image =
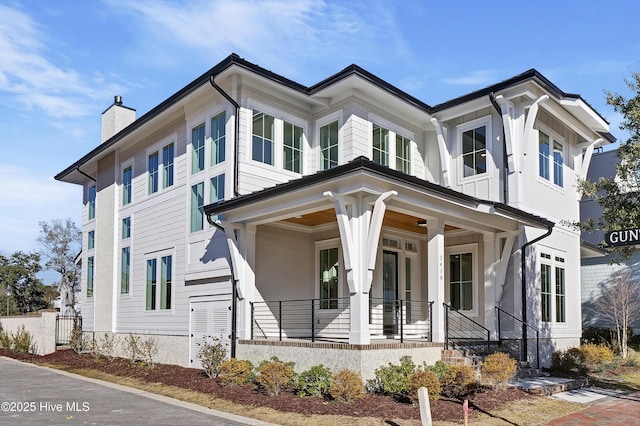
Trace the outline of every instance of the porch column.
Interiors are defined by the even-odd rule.
[[[445,290],[444,267],[445,263],[444,244],[444,223],[436,219],[427,220],[427,229],[428,283],[428,299],[434,302],[432,308],[432,342],[444,342],[445,336],[445,323],[443,302],[445,302]]]
[[[496,245],[496,237],[494,233],[483,233],[483,240],[484,264],[484,326],[491,331],[491,338],[497,341],[497,325],[495,321],[495,310],[496,286],[499,285],[496,280],[496,264],[497,260]]]

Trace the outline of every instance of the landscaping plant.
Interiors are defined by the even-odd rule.
[[[506,353],[500,352],[496,352],[486,357],[481,368],[482,378],[487,381],[496,388],[505,389],[509,381],[514,380],[517,370],[517,362]]]
[[[228,387],[238,387],[248,383],[251,379],[253,366],[249,361],[243,360],[239,360],[235,358],[230,358],[230,359],[223,361],[220,365],[218,377],[218,382],[221,386]]]
[[[330,369],[321,365],[312,366],[310,369],[303,372],[298,375],[295,382],[296,394],[300,396],[308,396],[322,398],[328,393],[331,383],[332,374]]]
[[[285,363],[281,361],[276,357],[272,357],[270,361],[265,361],[260,364],[259,370],[259,374],[256,381],[260,387],[264,389],[269,395],[276,396],[280,394],[286,387],[288,387],[295,375],[293,365],[293,363]]]
[[[331,385],[329,391],[331,397],[339,402],[350,403],[356,400],[364,398],[365,394],[365,385],[361,377],[357,372],[347,369],[343,369],[333,375]]]
[[[198,353],[198,357],[206,375],[210,378],[217,377],[219,376],[221,363],[226,359],[227,351],[226,347],[222,344],[218,338],[212,336],[208,336],[204,338],[202,343],[195,344],[200,347]]]

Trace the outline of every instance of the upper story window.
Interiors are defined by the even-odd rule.
[[[121,236],[123,240],[131,237],[131,217],[126,217],[122,219],[122,232]]]
[[[333,122],[320,127],[320,170],[327,170],[338,165],[338,121]]]
[[[87,285],[86,296],[89,298],[93,297],[94,289],[94,270],[95,266],[94,261],[94,256],[89,256],[87,260]]]
[[[283,169],[298,173],[302,173],[302,159],[303,137],[303,128],[287,122],[283,122]]]
[[[131,203],[132,199],[132,166],[127,166],[123,171],[122,181],[123,183],[123,193],[122,204],[125,205]]]
[[[411,147],[411,141],[410,139],[400,135],[396,135],[396,169],[410,175],[411,155],[410,157]]]
[[[88,219],[90,220],[95,219],[96,209],[96,187],[95,185],[91,185],[88,189]]]
[[[87,243],[87,249],[90,250],[95,248],[95,232],[96,231],[92,230],[88,232]]]
[[[205,146],[205,125],[204,123],[192,129],[192,174],[194,174],[204,170]]]
[[[274,125],[274,117],[270,115],[254,110],[253,111],[253,126],[252,149],[252,160],[271,165],[274,165],[274,136],[275,132]]]
[[[158,190],[159,158],[158,151],[151,153],[148,157],[148,194],[155,194]]]
[[[463,177],[473,176],[486,173],[487,169],[487,147],[486,142],[487,130],[486,126],[481,126],[476,128],[465,131],[462,134],[462,146],[463,168]]]
[[[129,246],[122,248],[121,253],[121,288],[120,290],[121,294],[128,294],[130,290],[131,261],[131,255]]]
[[[382,127],[376,124],[373,124],[373,161],[378,164],[385,166],[389,166],[389,130]]]
[[[164,146],[162,150],[163,155],[162,159],[163,163],[163,188],[167,188],[173,185],[174,181],[174,155],[175,157],[174,149],[174,145],[172,142],[171,144]]]
[[[191,187],[191,220],[190,231],[195,232],[203,230],[204,220],[204,184],[205,183],[201,182],[196,184]]]
[[[211,166],[221,163],[225,160],[225,151],[226,129],[226,115],[224,111],[211,119]]]
[[[563,188],[563,170],[564,166],[563,153],[563,146],[562,141],[556,139],[543,131],[539,131],[539,176],[546,180],[551,181],[556,185]]]

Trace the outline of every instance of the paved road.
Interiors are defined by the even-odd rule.
[[[266,425],[266,423],[201,407],[196,405],[118,385],[107,383],[5,358],[0,357],[0,425],[40,425],[79,424],[174,425],[179,424],[202,425]]]

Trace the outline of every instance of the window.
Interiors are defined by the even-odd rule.
[[[192,130],[192,174],[194,174],[204,170],[205,146],[205,124],[203,123]]]
[[[563,153],[563,145],[561,141],[556,140],[551,136],[539,130],[539,176],[546,180],[551,181],[556,185],[563,188],[563,170],[564,166]],[[551,165],[551,155],[553,159],[553,165]],[[554,149],[551,151],[551,146]]]
[[[211,166],[221,163],[225,160],[225,146],[226,124],[226,116],[224,112],[211,119]]]
[[[125,239],[130,238],[131,234],[131,217],[127,217],[122,219],[122,239]]]
[[[541,321],[546,322],[566,323],[566,299],[565,260],[563,257],[553,256],[547,253],[540,253],[541,271],[540,275],[541,285],[540,289],[541,297]]]
[[[157,273],[156,269],[157,263],[157,259],[147,259],[147,270],[146,293],[146,310],[156,310],[156,301]]]
[[[389,130],[379,126],[373,123],[373,161],[378,164],[385,166],[389,166]]]
[[[88,219],[90,220],[95,219],[96,207],[96,187],[95,185],[91,185],[88,190]]]
[[[172,143],[162,148],[163,158],[163,189],[172,186],[174,182],[174,144]]]
[[[409,257],[405,257],[405,289],[406,311],[406,322],[408,323],[412,321],[412,287],[412,259]]]
[[[458,310],[473,310],[473,257],[472,253],[459,253],[449,255],[449,280],[450,302],[452,308]]]
[[[335,121],[320,128],[320,170],[327,170],[338,165],[338,121]]]
[[[274,149],[274,117],[255,110],[253,112],[253,132],[252,155],[252,159],[266,164],[273,165],[274,163],[273,155]]]
[[[321,249],[319,252],[319,270],[320,292],[319,296],[320,302],[320,309],[338,309],[338,247],[335,248]]]
[[[130,287],[130,260],[131,262],[130,253],[130,247],[123,247],[121,253],[121,294],[128,294]]]
[[[123,171],[123,196],[122,201],[123,205],[126,205],[132,202],[132,166],[127,166]]]
[[[148,155],[148,194],[155,194],[158,190],[158,175],[159,159],[158,152],[155,152]]]
[[[210,183],[210,204],[211,204],[224,199],[224,193],[225,179],[224,174],[211,178]]]
[[[302,157],[303,135],[303,128],[287,122],[283,122],[284,130],[283,153],[284,161],[283,168],[296,173],[301,173],[302,169]]]
[[[191,203],[191,232],[195,232],[203,230],[204,210],[204,183],[202,182],[192,186]]]
[[[155,258],[147,259],[147,276],[146,299],[146,310],[156,310],[158,307],[162,310],[171,309],[172,299],[172,255],[161,256],[159,264],[160,269],[158,272],[158,260]],[[157,281],[158,273],[160,276],[160,287]],[[160,294],[157,294],[158,290]],[[159,299],[159,304],[157,303]]]
[[[462,132],[462,146],[463,168],[463,177],[475,176],[487,172],[487,149],[486,142],[487,126],[481,126]]]
[[[405,173],[409,175],[410,171],[411,157],[410,158],[411,146],[410,139],[400,135],[396,135],[396,169]]]
[[[95,248],[95,232],[96,231],[92,230],[88,232],[87,245],[87,249],[90,250]]]
[[[87,297],[93,297],[94,289],[94,256],[89,256],[87,262]]]

